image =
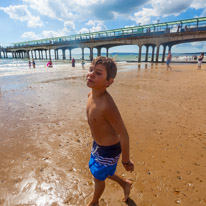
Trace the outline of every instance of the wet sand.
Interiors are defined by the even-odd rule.
[[[172,65],[173,71],[166,71],[165,65],[148,64],[147,69],[143,69],[146,65],[139,66],[133,63],[119,66],[119,71],[114,84],[108,89],[117,104],[130,136],[131,156],[135,164],[135,171],[131,173],[125,171],[120,163],[116,171],[123,176],[133,181],[133,186],[128,203],[122,202],[123,193],[120,187],[111,181],[107,179],[105,191],[100,201],[100,206],[108,205],[114,206],[127,205],[150,206],[180,205],[189,206],[206,205],[205,185],[206,181],[206,101],[206,65],[202,65],[202,71],[196,71],[196,65]],[[85,78],[86,70],[80,77],[69,77],[66,73],[57,78],[54,73],[46,80],[36,80],[26,86],[1,92],[0,103],[0,205],[10,206],[17,205],[49,205],[56,206],[73,205],[77,206],[86,204],[91,197],[93,190],[93,182],[88,166],[92,141],[86,118],[85,107],[89,90],[86,86]]]

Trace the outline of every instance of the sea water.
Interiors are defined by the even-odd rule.
[[[51,68],[46,67],[48,60],[35,60],[35,68],[34,70],[33,66],[29,67],[29,60],[19,59],[0,59],[0,85],[1,91],[16,90],[14,89],[25,87],[25,86],[44,81],[49,81],[53,79],[59,79],[67,77],[75,77],[83,75],[86,71],[82,69],[80,61],[76,61],[76,66],[74,69],[71,65],[71,61],[69,60],[60,60],[52,61],[54,66]],[[88,64],[90,63],[85,63]]]
[[[0,85],[1,89],[15,89],[18,85],[18,87],[23,86],[30,81],[31,82],[36,80],[34,79],[39,79],[43,81],[53,77],[59,78],[63,78],[65,71],[67,76],[67,77],[82,74],[82,70],[72,69],[71,64],[71,60],[63,60],[61,55],[59,55],[59,60],[53,60],[54,58],[52,57],[54,68],[47,68],[47,64],[48,60],[44,59],[39,60],[35,60],[36,66],[35,70],[33,67],[29,68],[29,59],[11,59],[13,58],[3,59],[5,58],[0,59]],[[108,55],[120,64],[128,62],[138,62],[138,53],[112,53]],[[173,53],[172,61],[179,62],[187,62],[194,61],[194,56],[199,54],[177,54]],[[82,58],[81,54],[73,54],[72,57],[76,59],[76,66],[81,68],[81,58]],[[85,54],[84,57],[86,64],[90,64],[89,58],[89,54]],[[141,57],[143,62],[145,58],[144,52]],[[152,60],[151,59],[151,54],[148,55],[148,61]],[[160,62],[162,60],[162,56],[160,53],[159,58]],[[103,53],[101,54],[105,56],[107,54]],[[94,54],[94,58],[98,55]]]

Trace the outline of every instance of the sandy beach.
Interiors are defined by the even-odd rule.
[[[206,186],[206,91],[206,65],[202,64],[202,70],[197,71],[197,64],[171,64],[173,71],[167,71],[165,64],[144,64],[133,63],[129,64],[118,64],[118,74],[113,85],[107,89],[112,95],[120,111],[130,136],[131,157],[135,164],[135,171],[131,173],[125,171],[120,162],[116,171],[126,178],[131,179],[133,183],[129,201],[126,203],[122,202],[123,193],[120,187],[110,180],[106,181],[106,188],[100,202],[100,206],[122,206],[126,205],[135,206],[171,206],[175,205],[190,206],[206,205],[206,197],[205,192]],[[32,81],[27,81],[26,85],[12,89],[1,91],[0,98],[0,188],[0,205],[7,206],[21,205],[54,206],[75,206],[86,205],[90,199],[93,191],[93,179],[88,167],[92,140],[86,117],[85,107],[89,90],[86,86],[85,78],[88,66],[83,71],[80,67],[74,68],[82,74],[70,77],[66,72],[58,76],[57,71],[50,74],[46,80],[33,74]]]

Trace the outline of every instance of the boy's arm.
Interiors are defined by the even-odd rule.
[[[132,161],[130,160],[130,156],[129,149],[130,151],[129,144],[129,136],[123,121],[118,109],[114,102],[112,102],[112,104],[108,107],[106,109],[105,115],[106,119],[111,125],[119,136],[120,136],[120,140],[122,153],[122,161],[123,165],[127,171],[133,171],[134,169],[134,165]]]

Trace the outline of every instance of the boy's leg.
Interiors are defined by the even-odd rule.
[[[92,201],[87,205],[89,206],[98,206],[98,202],[105,188],[105,181],[97,180],[99,179],[94,178],[95,186],[94,194],[93,197]]]
[[[124,192],[125,199],[123,200],[127,201],[129,196],[132,184],[132,182],[128,180],[126,180],[120,177],[119,175],[115,174],[114,175],[109,177],[111,179],[115,181],[123,188]]]

